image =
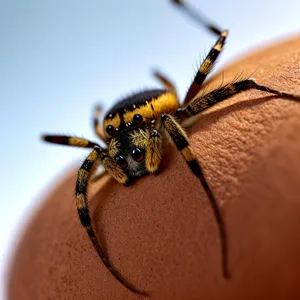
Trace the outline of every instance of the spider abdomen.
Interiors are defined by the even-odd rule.
[[[112,136],[114,132],[120,131],[130,125],[134,124],[139,126],[139,122],[148,123],[149,121],[159,119],[162,113],[172,113],[176,111],[179,106],[178,100],[175,94],[169,91],[157,89],[153,90],[149,90],[137,93],[118,102],[114,105],[104,118],[104,122],[103,126],[107,133]]]

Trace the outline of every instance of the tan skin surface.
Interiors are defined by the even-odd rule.
[[[92,185],[90,195],[92,219],[110,258],[117,268],[137,287],[151,293],[151,299],[206,299],[300,299],[300,103],[282,99],[257,91],[248,91],[226,102],[213,111],[205,114],[189,132],[190,139],[196,154],[204,169],[206,177],[222,208],[229,236],[229,267],[233,278],[228,282],[221,277],[220,246],[216,224],[204,190],[189,170],[180,154],[173,148],[168,150],[162,165],[162,172],[156,176],[148,176],[138,180],[130,187],[123,187],[111,179],[104,179]],[[9,300],[80,299],[142,299],[127,290],[106,270],[93,248],[84,229],[79,222],[74,200],[75,172],[50,191],[44,203],[32,219],[22,237],[11,265],[8,288]],[[300,38],[298,37],[255,53],[227,67],[224,72],[225,81],[230,80],[243,71],[244,77],[252,74],[258,83],[286,91],[300,93]],[[222,80],[222,73],[213,81],[218,87]]]

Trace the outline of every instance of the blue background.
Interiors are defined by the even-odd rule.
[[[189,19],[166,0],[86,1],[53,0],[49,1],[33,0],[1,0],[0,5],[0,43],[1,155],[0,264],[1,272],[0,291],[4,290],[5,275],[10,255],[16,244],[17,238],[34,208],[39,205],[41,196],[69,167],[79,166],[87,154],[85,150],[44,144],[39,139],[40,133],[72,134],[96,140],[91,124],[92,107],[97,103],[102,103],[106,110],[119,98],[148,87],[156,87],[160,85],[151,77],[150,68],[158,67],[175,81],[182,98],[192,78],[198,65],[215,41],[215,37]],[[221,1],[189,0],[190,5],[204,12],[224,28],[231,29],[228,41],[218,67],[244,53],[299,32],[300,24],[299,14],[300,2],[296,0],[276,1],[239,1],[235,0]]]

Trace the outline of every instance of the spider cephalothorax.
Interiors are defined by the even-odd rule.
[[[82,165],[78,172],[76,186],[76,204],[80,220],[87,232],[102,261],[115,278],[131,291],[138,294],[145,295],[149,294],[138,289],[124,278],[120,272],[115,268],[105,255],[92,225],[87,198],[87,187],[96,165],[101,164],[104,168],[103,174],[107,173],[123,185],[128,185],[132,179],[157,172],[163,156],[163,144],[165,135],[170,138],[181,153],[187,164],[195,176],[195,180],[199,180],[205,190],[218,226],[218,230],[220,238],[223,278],[229,278],[227,236],[225,226],[214,195],[207,182],[197,158],[194,154],[182,125],[183,121],[199,114],[204,110],[239,93],[251,89],[255,89],[296,100],[300,100],[300,95],[286,93],[261,85],[250,79],[233,82],[201,96],[197,96],[202,88],[202,84],[210,72],[223,48],[228,32],[219,30],[216,26],[204,23],[211,32],[218,35],[218,39],[201,65],[191,85],[186,94],[184,101],[180,105],[174,85],[165,77],[159,73],[154,74],[162,82],[166,89],[147,90],[133,95],[117,102],[111,109],[104,118],[103,126],[99,126],[99,115],[101,110],[97,107],[94,116],[94,129],[99,138],[108,145],[106,149],[102,148],[99,144],[80,138],[67,136],[49,135],[43,136],[44,140],[48,142],[79,147],[93,148]],[[203,20],[184,5],[182,1],[172,1],[185,9],[195,18],[203,23]]]
[[[107,140],[108,146],[108,155],[116,161],[130,179],[158,171],[160,161],[162,157],[162,134],[158,131],[161,126],[160,117],[162,113],[166,112],[175,113],[179,105],[178,100],[175,94],[167,90],[156,89],[148,90],[137,93],[118,102],[106,115],[103,122],[103,129],[97,124],[97,130],[102,139]],[[95,123],[99,120],[97,117]]]
[[[108,146],[108,150],[109,156],[117,162],[117,164],[123,168],[127,176],[131,179],[145,175],[150,172],[148,171],[146,157],[147,146],[149,142],[150,134],[150,130],[145,126],[143,127],[130,130],[126,130],[122,131],[117,135],[111,139]]]

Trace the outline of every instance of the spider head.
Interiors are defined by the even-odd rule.
[[[146,159],[146,155],[147,145],[149,140],[150,134],[149,129],[145,127],[143,128],[138,128],[134,129],[122,130],[119,134],[115,136],[110,140],[108,148],[108,152],[109,156],[115,160],[124,170],[129,178],[134,178],[143,176],[147,174],[148,172],[145,161]]]

